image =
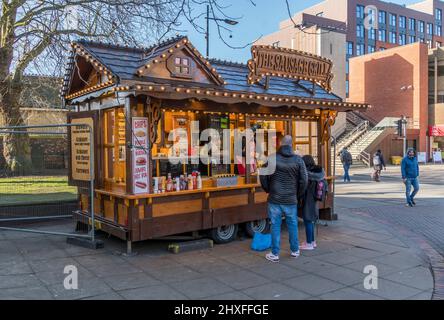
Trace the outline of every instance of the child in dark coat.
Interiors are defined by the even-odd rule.
[[[314,236],[314,226],[319,217],[319,202],[317,195],[319,181],[323,183],[322,197],[325,195],[327,184],[325,180],[325,173],[322,167],[315,164],[314,158],[310,155],[303,156],[303,160],[306,166],[308,174],[308,186],[304,195],[303,199],[300,199],[302,212],[302,217],[304,222],[306,233],[306,242],[300,246],[300,250],[313,250],[317,245]]]

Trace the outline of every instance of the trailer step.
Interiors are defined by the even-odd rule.
[[[201,250],[211,248],[213,248],[213,240],[209,239],[201,239],[197,240],[194,240],[169,244],[168,249],[170,252],[175,254],[196,250]]]

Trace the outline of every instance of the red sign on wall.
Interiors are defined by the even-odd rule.
[[[444,137],[444,125],[439,125],[435,126],[429,126],[429,136],[440,137]]]

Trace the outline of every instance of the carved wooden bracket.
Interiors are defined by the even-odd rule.
[[[331,136],[330,137],[331,128],[335,123],[336,118],[338,113],[338,111],[330,110],[322,110],[321,113],[321,130],[322,128],[321,135],[321,139],[322,143],[324,143],[328,142]]]
[[[147,110],[149,125],[149,131],[150,147],[151,149],[154,143],[155,143],[157,139],[158,127],[159,122],[161,118],[161,100],[147,98],[146,105],[147,103]]]

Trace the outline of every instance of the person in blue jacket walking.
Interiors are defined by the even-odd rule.
[[[406,202],[407,200],[406,206],[411,207],[416,205],[414,198],[417,193],[418,193],[419,189],[419,182],[418,178],[419,174],[419,167],[414,148],[409,148],[406,155],[403,159],[401,164],[401,168],[402,178],[404,183],[406,187]],[[413,186],[413,192],[410,191]]]

